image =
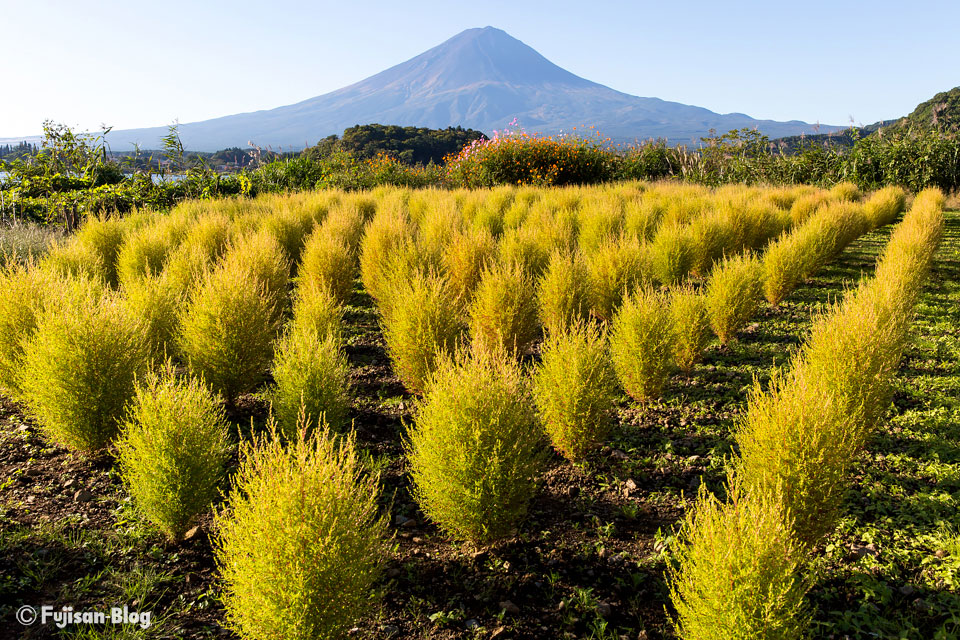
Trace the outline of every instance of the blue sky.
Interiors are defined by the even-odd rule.
[[[920,101],[960,84],[960,47],[955,43],[960,7],[956,0],[900,2],[682,2],[565,2],[458,2],[306,2],[229,0],[144,2],[136,0],[2,0],[3,98],[0,102],[0,138],[38,133],[46,117],[84,130],[105,123],[120,128],[163,125],[285,105],[340,88],[408,59],[467,28],[491,25],[503,29],[569,71],[624,92],[692,104],[723,113],[737,111],[763,119],[817,121],[830,124],[869,123],[906,114]]]

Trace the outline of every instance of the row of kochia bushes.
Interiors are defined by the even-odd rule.
[[[842,502],[857,455],[890,405],[892,394],[891,380],[902,358],[915,305],[942,235],[943,194],[930,190],[920,193],[879,259],[874,277],[863,281],[815,322],[808,340],[787,366],[776,371],[767,389],[755,388],[747,412],[736,432],[739,454],[728,482],[728,500],[724,502],[703,489],[682,528],[682,542],[669,578],[678,636],[687,639],[771,638],[784,639],[803,637],[811,612],[803,599],[812,582],[807,570],[812,548],[833,530],[842,512]]]
[[[424,393],[406,443],[416,498],[424,512],[453,537],[487,543],[516,528],[533,493],[544,456],[544,427],[557,450],[577,460],[603,439],[620,385],[639,400],[657,394],[671,368],[692,366],[705,344],[708,326],[727,341],[753,311],[769,274],[752,252],[778,237],[765,255],[817,249],[817,260],[781,259],[775,269],[807,269],[777,282],[798,283],[865,230],[891,220],[903,205],[902,191],[880,191],[861,205],[856,191],[746,190],[632,185],[615,189],[553,191],[499,190],[485,195],[386,190],[369,196],[303,196],[256,201],[185,205],[168,216],[139,215],[95,221],[36,261],[8,260],[1,283],[9,302],[0,311],[0,389],[20,401],[51,439],[86,452],[115,444],[124,478],[141,511],[167,535],[176,540],[217,497],[232,444],[221,400],[231,406],[241,395],[259,389],[273,404],[272,434],[242,444],[241,468],[220,519],[216,541],[230,621],[245,637],[294,636],[280,621],[306,615],[303,638],[334,633],[356,617],[384,553],[385,523],[377,511],[376,479],[362,473],[352,439],[330,435],[348,431],[350,400],[342,314],[358,275],[381,309],[387,346],[398,374],[411,390]],[[538,336],[541,322],[548,331],[532,381],[516,360]],[[303,563],[321,568],[316,581],[289,583]],[[305,522],[297,535],[277,541],[288,522]],[[698,339],[670,326],[699,327]],[[670,294],[653,288],[657,285],[677,285]],[[300,557],[309,538],[311,558]],[[270,371],[274,384],[261,386]]]
[[[726,345],[756,312],[764,295],[775,305],[861,234],[891,222],[904,207],[904,192],[893,187],[876,193],[863,204],[819,196],[820,208],[812,208],[770,244],[768,211],[744,207],[740,219],[721,221],[712,211],[683,224],[659,227],[652,242],[638,244],[633,237],[606,238],[592,249],[581,234],[578,246],[548,244],[539,248],[548,257],[542,266],[532,266],[519,258],[497,260],[496,243],[478,241],[466,232],[449,239],[443,252],[433,252],[428,245],[431,228],[421,228],[393,209],[376,214],[361,243],[361,278],[379,305],[388,350],[398,377],[412,393],[423,393],[441,354],[452,355],[456,345],[468,337],[520,356],[528,351],[544,331],[553,338],[577,325],[577,332],[590,331],[583,326],[597,320],[609,327],[613,363],[623,388],[637,401],[657,397],[673,369],[690,370],[714,335]],[[665,271],[656,267],[676,263],[677,247],[703,247],[708,241],[717,249],[690,253],[711,258],[695,270],[699,278],[688,280],[689,268]],[[713,230],[700,242],[687,245],[675,239],[696,237],[708,225]],[[765,229],[748,242],[742,239],[759,227]],[[758,255],[750,250],[766,245],[768,250]],[[535,230],[542,231],[545,223],[537,220]]]

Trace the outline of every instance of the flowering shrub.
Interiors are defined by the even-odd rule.
[[[590,138],[573,135],[543,136],[509,128],[494,132],[493,138],[476,140],[456,154],[445,158],[443,181],[449,186],[472,188],[511,184],[550,186],[599,183],[613,178],[612,154],[603,146],[610,140],[596,135]],[[516,119],[509,125],[516,126]]]

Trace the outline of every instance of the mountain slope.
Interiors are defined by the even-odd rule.
[[[955,131],[960,128],[960,87],[956,87],[948,91],[938,93],[932,98],[919,104],[911,113],[897,122],[894,126],[902,128],[927,129],[935,129],[943,131]]]
[[[822,145],[843,149],[851,149],[858,139],[874,135],[883,135],[883,132],[906,132],[936,131],[943,134],[954,135],[960,130],[960,86],[947,91],[938,93],[932,98],[921,103],[909,114],[898,119],[879,121],[869,125],[858,127],[855,133],[850,129],[823,134],[801,136],[788,136],[775,140],[790,151],[795,151],[803,145]]]
[[[422,54],[350,86],[289,106],[180,125],[180,135],[187,149],[214,150],[232,146],[245,146],[249,140],[261,146],[298,148],[357,124],[377,123],[438,128],[458,125],[491,133],[516,117],[527,130],[551,133],[591,124],[611,138],[627,141],[661,136],[673,143],[692,142],[712,129],[719,131],[755,126],[771,137],[814,132],[814,126],[801,122],[758,121],[739,113],[721,115],[706,109],[658,99],[632,96],[579,77],[554,64],[528,46],[500,30],[488,27],[465,31]],[[137,141],[145,148],[156,148],[165,127],[110,132],[109,141],[117,151]],[[820,127],[821,132],[838,127]]]

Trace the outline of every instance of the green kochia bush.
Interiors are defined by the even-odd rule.
[[[146,372],[150,358],[150,350],[144,325],[129,316],[119,297],[111,294],[101,297],[96,290],[76,285],[54,304],[49,304],[38,320],[35,334],[25,345],[17,382],[28,411],[50,437],[72,449],[92,451],[106,447],[117,434],[125,405],[133,397],[135,378]]]
[[[670,311],[672,326],[672,350],[674,361],[682,371],[689,372],[700,359],[710,338],[710,329],[704,296],[689,286],[684,286],[673,291],[670,297]]]
[[[612,358],[617,376],[622,386],[631,397],[638,401],[644,401],[659,396],[673,367],[672,350],[672,333],[670,309],[667,299],[662,295],[649,288],[642,288],[626,299],[614,320],[610,341]]]
[[[241,463],[227,507],[220,515],[213,549],[222,576],[227,626],[246,640],[340,638],[369,610],[374,585],[387,550],[385,542],[387,523],[378,513],[378,477],[365,474],[352,436],[335,437],[323,426],[308,437],[304,432],[286,447],[278,438],[255,438],[253,443],[241,445]]]
[[[461,319],[462,312],[459,303],[451,287],[444,278],[434,275],[415,274],[411,279],[392,281],[387,297],[394,301],[384,313],[382,319],[383,333],[394,370],[407,389],[414,393],[421,393],[425,391],[438,360],[445,355],[452,355],[466,328]]]
[[[0,391],[11,397],[17,397],[19,390],[17,379],[25,342],[32,336],[36,328],[37,320],[43,309],[47,296],[51,294],[56,295],[55,280],[32,266],[13,261],[0,268],[0,289],[3,293],[4,300],[0,307]]]
[[[722,344],[726,345],[756,312],[760,302],[762,287],[762,268],[758,260],[749,254],[724,260],[716,266],[712,272],[706,287],[706,303],[710,324]]]
[[[677,613],[673,622],[679,637],[685,640],[753,640],[764,638],[791,640],[801,638],[810,615],[803,599],[811,584],[800,575],[807,559],[803,548],[794,540],[786,511],[776,500],[739,495],[735,487],[731,502],[723,504],[703,488],[681,529],[681,542],[668,573],[671,600]]]
[[[180,353],[193,370],[231,403],[240,395],[253,389],[264,377],[273,355],[273,344],[280,327],[276,298],[264,286],[260,280],[236,261],[229,261],[208,275],[194,291],[180,318],[181,328],[177,343]]]
[[[606,336],[594,325],[581,322],[551,333],[542,347],[542,360],[534,375],[533,391],[540,418],[555,448],[572,461],[580,460],[598,443],[602,443],[611,425],[611,418],[618,392],[617,379],[607,351]]]
[[[445,359],[438,368],[428,392],[420,404],[406,445],[413,483],[413,493],[422,510],[452,537],[483,543],[508,535],[525,514],[543,462],[543,439],[537,424],[526,382],[518,366],[504,353],[475,345],[473,355],[463,352],[455,359]]]
[[[350,407],[349,384],[349,366],[339,338],[333,334],[322,334],[315,329],[298,326],[295,322],[279,341],[272,373],[277,387],[270,393],[274,413],[284,434],[289,438],[294,436],[301,410],[316,420],[324,419],[333,430],[342,431],[347,425]]]
[[[136,390],[118,446],[120,463],[125,484],[139,509],[171,540],[179,540],[198,516],[204,513],[216,499],[229,452],[229,435],[224,413],[218,401],[197,378],[177,379],[169,363],[161,375],[149,374]]]

